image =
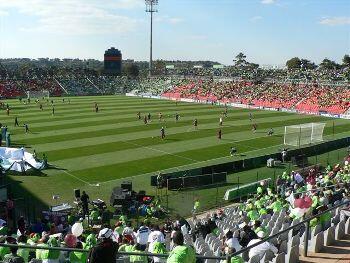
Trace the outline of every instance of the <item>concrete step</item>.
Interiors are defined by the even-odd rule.
[[[350,235],[345,235],[345,237],[341,240],[336,240],[334,244],[330,246],[327,246],[323,248],[321,253],[308,253],[308,257],[305,257],[301,256],[300,258],[300,262],[303,263],[336,263],[334,262],[341,263],[350,263]]]

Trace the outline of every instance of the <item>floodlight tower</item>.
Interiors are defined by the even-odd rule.
[[[157,8],[158,4],[158,0],[145,0],[146,7],[146,11],[148,14],[149,12],[151,17],[150,26],[150,51],[149,70],[149,76],[153,75],[152,74],[152,62],[153,44],[153,13],[158,12]]]

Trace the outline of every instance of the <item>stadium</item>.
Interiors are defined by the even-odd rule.
[[[312,56],[324,49],[307,50],[309,57],[300,50],[300,58],[285,50],[270,54],[269,59],[283,60],[283,65],[264,66],[251,62],[260,45],[244,49],[236,42],[234,49],[247,50],[247,55],[239,50],[228,62],[219,62],[221,55],[230,56],[225,50],[216,49],[217,55],[205,52],[206,41],[202,41],[199,48],[186,47],[194,54],[182,60],[173,45],[152,34],[165,29],[195,19],[191,16],[182,19],[165,14],[175,7],[167,2],[162,9],[162,1],[107,1],[103,4],[92,1],[78,14],[74,11],[83,5],[78,1],[69,1],[61,6],[45,1],[14,1],[10,3],[0,2],[0,19],[5,24],[19,13],[40,18],[37,23],[45,23],[39,28],[19,28],[20,35],[32,34],[37,35],[44,58],[37,58],[37,45],[33,49],[29,40],[27,53],[21,59],[22,50],[1,43],[0,68],[0,163],[1,167],[0,194],[0,262],[145,262],[193,263],[238,262],[349,262],[350,205],[350,65],[349,48],[340,41],[338,50],[330,50],[337,60],[326,59],[329,53]],[[125,57],[135,55],[149,42],[127,42],[122,48],[109,47],[116,43],[106,38],[114,31],[120,42],[127,41],[124,33],[107,26],[107,22],[120,25],[140,12],[146,3],[147,24],[151,24],[150,32],[142,32],[150,42],[140,60]],[[77,39],[87,35],[93,40],[105,35],[104,50],[99,50],[97,58],[67,58],[71,49],[78,53],[84,50]],[[43,43],[51,34],[67,46],[58,57]],[[345,17],[322,19],[317,26],[336,26],[349,24]],[[286,8],[285,1],[263,0],[253,4],[263,8]],[[71,32],[57,22],[56,11],[70,21]],[[135,40],[141,33],[124,24],[125,30],[130,30],[128,37]],[[247,29],[264,17],[256,16],[251,18]],[[190,39],[210,40],[192,32]],[[238,0],[236,8],[244,10],[246,3]],[[51,27],[55,30],[46,36],[41,32]],[[202,8],[205,14],[211,5],[209,0]],[[187,27],[178,32],[186,40]],[[336,37],[339,32],[330,28],[328,32]],[[96,25],[87,19],[95,14]],[[346,11],[350,4],[339,1]],[[166,50],[152,41],[168,45]],[[223,7],[218,13],[225,16],[226,12]],[[318,11],[327,10],[326,3]],[[194,59],[199,51],[202,59]],[[119,15],[109,13],[109,8]],[[191,0],[188,4],[198,6]]]

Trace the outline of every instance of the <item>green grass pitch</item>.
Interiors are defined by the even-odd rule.
[[[119,185],[121,181],[132,179],[135,190],[145,189],[148,193],[153,194],[155,190],[150,187],[150,176],[160,170],[170,171],[201,166],[233,159],[229,154],[230,147],[234,146],[248,157],[273,152],[282,147],[284,126],[288,125],[313,122],[326,122],[325,133],[327,139],[349,136],[350,121],[345,120],[278,112],[230,108],[221,128],[223,135],[222,141],[217,138],[218,124],[225,107],[190,103],[177,103],[169,101],[120,96],[100,96],[98,97],[70,97],[70,104],[60,98],[53,98],[55,107],[55,115],[52,116],[50,103],[44,103],[42,112],[33,100],[28,106],[16,100],[4,100],[12,107],[8,117],[4,109],[0,114],[2,123],[7,125],[12,135],[12,142],[18,146],[25,146],[29,152],[35,149],[39,157],[45,152],[50,163],[58,169],[43,170],[43,176],[10,175],[8,179],[12,184],[17,196],[24,195],[33,199],[25,202],[38,201],[50,205],[56,203],[52,199],[52,195],[60,195],[62,199],[58,202],[73,201],[73,189],[87,190],[91,199],[99,197],[108,202],[112,188]],[[25,135],[23,127],[14,127],[15,115],[21,124],[28,123],[31,132]],[[143,122],[143,116],[149,112],[152,116],[152,121],[146,126]],[[160,139],[160,127],[165,127],[166,140]],[[256,134],[251,131],[253,121],[259,125]],[[274,128],[275,132],[274,136],[267,136],[268,128]],[[192,121],[198,118],[198,131],[193,128]],[[99,113],[94,112],[94,101],[99,104]],[[175,122],[175,112],[180,114],[179,122]],[[140,110],[142,118],[138,121],[136,113]],[[249,119],[249,112],[252,112],[254,118],[252,123]],[[163,121],[158,120],[159,111],[163,116]]]

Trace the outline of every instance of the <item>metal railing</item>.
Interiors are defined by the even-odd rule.
[[[310,221],[323,215],[340,207],[342,207],[350,204],[350,200],[346,200],[348,201],[343,202],[328,209],[316,215],[309,217],[306,219],[281,231],[273,235],[263,239],[260,241],[250,246],[246,247],[239,251],[237,251],[230,256],[234,256],[239,255],[245,252],[250,250],[250,249],[270,240],[278,237],[283,234],[301,226],[306,224],[306,227],[304,239],[304,244],[303,257],[307,257],[309,239],[308,239],[310,231]]]
[[[29,249],[34,250],[38,249],[43,250],[61,251],[70,252],[77,252],[88,253],[91,251],[87,249],[82,249],[63,247],[54,247],[38,246],[22,245],[16,244],[0,243],[0,247],[10,247],[8,248],[15,247],[21,249]],[[146,252],[129,252],[119,251],[117,252],[117,256],[116,260],[120,256],[140,256],[155,257],[166,258],[170,255],[168,254],[158,254]],[[197,259],[202,259],[227,260],[227,262],[231,262],[231,255],[223,256],[207,256],[195,254]]]
[[[303,256],[307,257],[309,239],[310,227],[310,221],[323,215],[338,208],[343,207],[350,204],[350,200],[347,200],[324,211],[316,215],[310,217],[275,234],[261,240],[262,241],[257,242],[250,246],[246,247],[241,250],[225,256],[211,256],[197,255],[196,253],[196,258],[201,259],[226,260],[226,262],[231,262],[231,258],[235,256],[239,255],[259,245],[272,239],[276,238],[285,233],[295,229],[301,226],[306,224],[306,227],[304,237],[304,245]],[[0,247],[13,247],[29,249],[36,250],[34,249],[49,250],[59,251],[74,252],[79,252],[88,253],[91,251],[86,249],[81,249],[61,247],[54,247],[34,246],[13,244],[1,243]],[[116,256],[141,256],[156,257],[167,258],[170,254],[159,254],[143,252],[118,252]]]

